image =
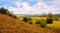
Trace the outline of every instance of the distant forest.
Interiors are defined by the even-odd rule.
[[[54,17],[60,18],[60,14],[53,14]],[[43,14],[45,15],[40,15],[40,17],[47,17],[49,15],[47,14]]]

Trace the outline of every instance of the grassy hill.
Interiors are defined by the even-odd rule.
[[[4,15],[0,14],[0,33],[55,33],[49,30],[50,29],[45,29],[40,27],[36,27],[29,24],[25,23],[21,21],[19,21],[11,17]]]

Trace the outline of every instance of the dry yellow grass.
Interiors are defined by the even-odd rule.
[[[50,29],[45,29],[38,27],[33,26],[29,24],[25,23],[21,21],[19,21],[11,17],[5,15],[1,15],[0,13],[0,33],[55,33],[49,30]]]
[[[53,24],[48,24],[46,25],[52,27],[53,26],[55,28],[60,28],[60,21],[54,21]]]
[[[53,21],[53,24],[47,24],[47,27],[51,27],[54,32],[59,33],[60,33],[60,17],[58,21]],[[33,22],[34,23],[36,23],[34,22],[40,19],[41,20],[42,19],[46,20],[46,17],[31,17]],[[36,24],[32,24],[34,25]]]
[[[52,24],[47,24],[48,27],[51,27],[54,32],[59,33],[60,33],[60,22],[53,21],[55,22]]]

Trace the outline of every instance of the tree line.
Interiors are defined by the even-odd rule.
[[[17,18],[16,15],[12,14],[11,14],[9,10],[4,8],[3,6],[1,9],[0,7],[0,14],[2,14],[7,15],[16,19]]]

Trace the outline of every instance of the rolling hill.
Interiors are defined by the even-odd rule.
[[[25,23],[21,21],[19,21],[13,18],[6,15],[4,15],[0,14],[0,33],[53,33],[55,32],[48,30],[50,29],[46,29],[39,27],[33,26],[29,24]]]

